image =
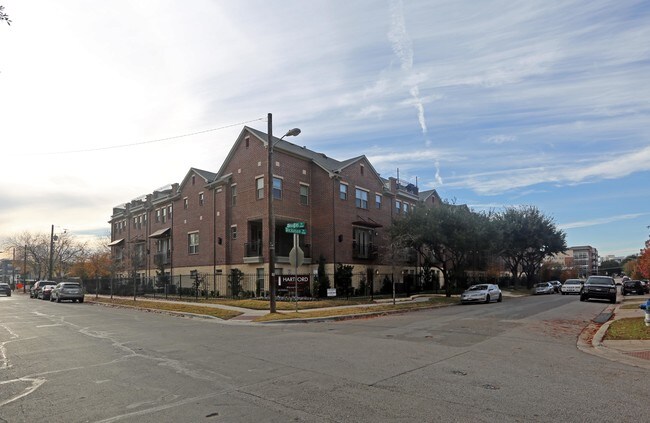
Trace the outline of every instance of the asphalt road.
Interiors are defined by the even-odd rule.
[[[176,317],[164,314],[75,303],[52,303],[18,295],[0,298],[0,421],[17,422],[432,422],[444,421],[501,422],[626,422],[647,421],[650,372],[583,353],[576,348],[576,339],[581,330],[609,304],[605,302],[580,302],[576,296],[505,298],[502,303],[457,306],[370,319],[302,324],[234,325],[212,320]]]

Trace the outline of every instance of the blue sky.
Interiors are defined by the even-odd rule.
[[[650,7],[643,1],[329,1],[133,1],[90,2],[81,0],[47,1],[0,0],[13,22],[11,26],[0,23],[0,136],[3,147],[0,194],[0,238],[24,231],[48,233],[52,224],[81,236],[107,233],[112,207],[182,179],[191,166],[216,172],[244,124],[266,131],[266,113],[273,113],[275,134],[300,126],[302,134],[291,141],[341,160],[365,154],[383,177],[398,176],[425,189],[435,188],[443,197],[482,211],[516,205],[535,205],[566,231],[568,245],[592,245],[604,254],[625,255],[639,252],[650,231]],[[147,142],[204,131],[200,134],[156,142]]]

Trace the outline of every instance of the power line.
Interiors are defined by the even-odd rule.
[[[265,118],[259,118],[243,122],[227,125],[221,127],[204,130],[180,135],[157,139],[131,143],[112,146],[100,147],[84,149],[53,152],[30,153],[34,155],[54,155],[69,154],[91,152],[110,150],[115,149],[126,148],[149,144],[173,140],[193,136],[239,126],[258,121],[265,120]]]

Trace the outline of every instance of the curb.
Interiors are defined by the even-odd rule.
[[[611,313],[614,318],[602,323],[597,323],[593,320],[578,336],[576,347],[581,351],[586,353],[613,361],[632,366],[650,370],[650,361],[642,358],[635,357],[615,348],[608,347],[603,342],[606,332],[613,321],[618,320],[616,317],[616,310],[623,304],[616,304],[608,307],[602,314],[606,312]],[[648,341],[648,346],[650,349],[650,341]]]
[[[185,312],[181,312],[170,310],[155,309],[143,307],[134,306],[119,304],[115,304],[100,302],[89,301],[85,301],[85,303],[95,305],[114,308],[121,308],[137,310],[154,313],[162,314],[166,314],[178,317],[197,318],[211,320],[227,321],[214,316]]]

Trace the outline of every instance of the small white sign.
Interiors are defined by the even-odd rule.
[[[327,290],[327,296],[330,297],[336,297],[336,289],[334,288],[330,288],[328,289]]]

